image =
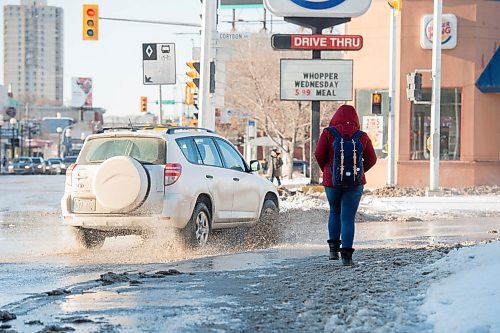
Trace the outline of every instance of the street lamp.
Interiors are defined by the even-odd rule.
[[[65,131],[65,141],[64,156],[66,156],[70,154],[71,146],[71,140],[72,132],[71,128],[66,128]]]
[[[57,127],[56,131],[58,134],[58,147],[57,156],[60,157],[61,157],[61,137],[63,130],[61,127]]]
[[[17,124],[17,120],[15,118],[11,118],[9,122],[11,126],[12,133],[11,150],[11,155],[12,161],[15,157],[15,129]]]

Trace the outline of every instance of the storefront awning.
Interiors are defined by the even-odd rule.
[[[498,48],[483,72],[480,76],[476,83],[477,88],[483,93],[500,93],[500,48]]]

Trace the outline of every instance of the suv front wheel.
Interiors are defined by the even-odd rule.
[[[77,240],[82,247],[86,249],[97,249],[101,248],[104,244],[106,238],[103,232],[98,230],[75,227],[74,232]]]
[[[186,226],[183,230],[183,234],[185,242],[188,247],[192,249],[202,248],[205,247],[208,241],[211,230],[210,213],[208,208],[205,203],[201,202],[197,202],[196,204],[191,218]]]

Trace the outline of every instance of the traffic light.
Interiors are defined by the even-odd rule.
[[[98,5],[83,5],[83,40],[98,41],[98,36],[99,16]]]
[[[422,100],[422,74],[420,73],[410,73],[406,75],[407,83],[407,96],[408,100],[413,102]]]
[[[194,88],[194,87],[199,88],[199,80],[201,73],[200,61],[191,61],[185,62],[190,69],[190,70],[185,73],[192,79],[186,82],[189,87]],[[213,60],[210,64],[210,85],[209,92],[214,94],[215,90],[215,63]]]
[[[372,111],[371,109],[372,114],[376,114],[379,115],[382,113],[381,110],[381,106],[382,94],[378,92],[374,92],[373,94],[372,92]]]
[[[187,105],[193,105],[194,103],[194,95],[196,91],[196,89],[191,87],[188,85],[185,86],[184,104]]]
[[[147,102],[147,97],[145,96],[141,96],[140,101],[140,108],[141,112],[146,112],[148,111]]]
[[[390,7],[397,11],[401,11],[402,5],[402,0],[389,0],[387,1]]]
[[[201,62],[192,60],[185,63],[190,69],[190,70],[186,72],[186,75],[192,79],[186,82],[187,86],[193,89],[199,88],[200,65],[200,63]]]

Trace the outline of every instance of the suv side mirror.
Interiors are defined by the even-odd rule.
[[[250,163],[250,169],[253,173],[254,172],[261,170],[261,166],[259,161],[257,160],[251,160]]]

